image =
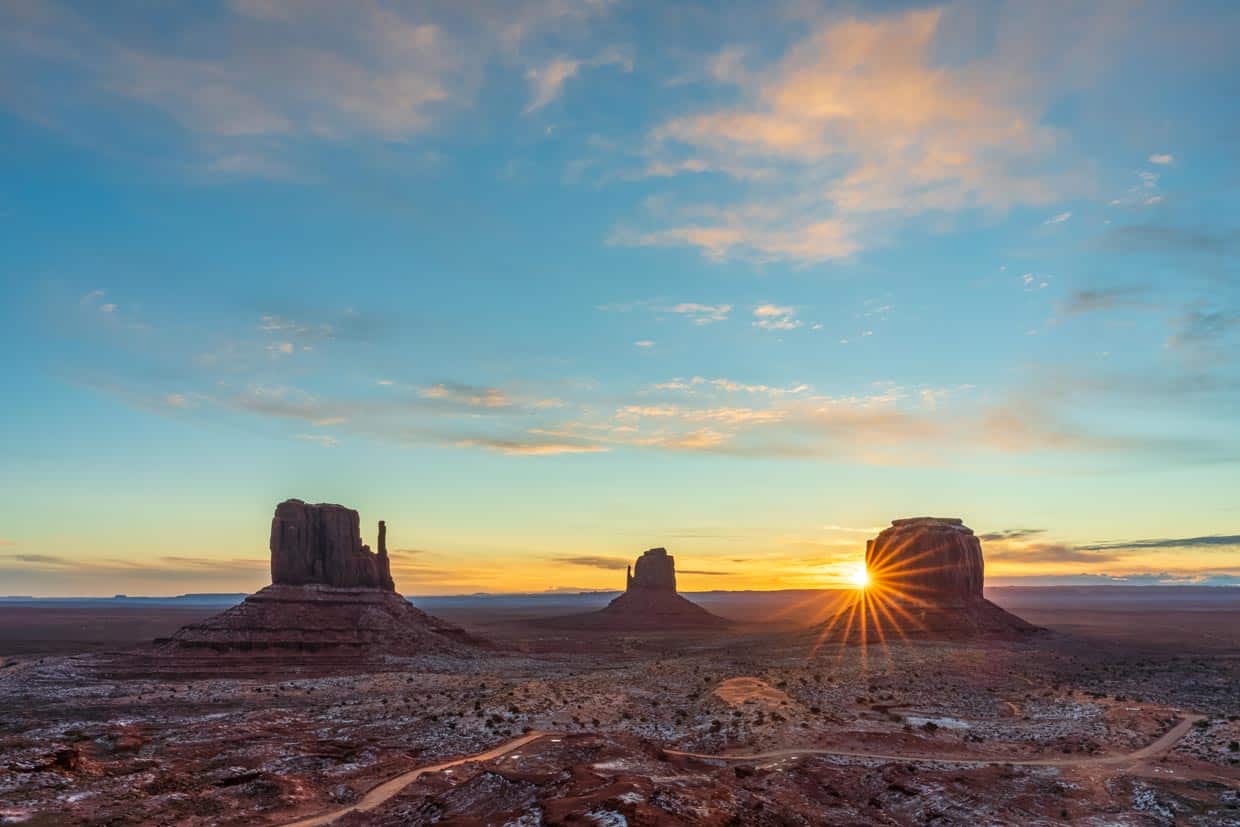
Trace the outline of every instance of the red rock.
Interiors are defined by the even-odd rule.
[[[894,519],[891,526],[867,543],[866,564],[871,582],[913,602],[922,601],[938,606],[964,606],[982,598],[984,571],[981,545],[974,533],[957,518],[927,518]]]
[[[959,518],[920,518],[898,519],[867,544],[865,556],[870,585],[857,593],[850,606],[827,622],[826,632],[850,641],[867,643],[912,638],[958,639],[980,637],[1015,638],[1043,631],[983,598],[984,566],[981,542]]]
[[[674,558],[667,553],[666,549],[661,547],[647,550],[637,560],[634,566],[630,568],[626,577],[626,591],[637,589],[651,589],[676,592],[676,583]]]
[[[663,548],[654,548],[644,552],[626,574],[626,591],[598,612],[554,619],[550,625],[571,625],[578,628],[638,629],[655,631],[664,629],[713,628],[727,626],[729,622],[676,593],[675,566],[674,558]]]
[[[339,505],[324,504],[312,505],[293,499],[278,504],[272,523],[270,546],[273,583],[224,612],[185,627],[161,643],[162,650],[175,653],[183,650],[325,652],[362,655],[444,653],[459,650],[461,644],[483,644],[462,630],[417,609],[395,591],[386,544],[386,523],[378,522],[377,554],[361,543],[358,512]]]
[[[361,540],[358,512],[339,505],[329,504],[311,505],[294,498],[278,504],[272,521],[270,543],[272,584],[297,585],[315,583],[340,587],[371,587],[394,590],[385,543],[386,536],[384,523],[380,523],[380,554],[374,554]]]

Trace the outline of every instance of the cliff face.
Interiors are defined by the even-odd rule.
[[[379,522],[378,553],[374,553],[361,540],[358,512],[339,505],[327,504],[311,505],[295,498],[278,504],[272,522],[270,540],[272,583],[279,585],[319,584],[346,588],[365,587],[395,591],[386,546],[385,523]]]
[[[983,599],[984,568],[980,541],[958,518],[911,518],[893,521],[891,526],[867,543],[866,564],[871,580],[877,586],[886,587],[894,599],[906,598],[912,601],[938,606],[966,606]]]
[[[676,582],[674,557],[670,556],[665,549],[660,547],[647,550],[637,559],[626,579],[626,591],[637,589],[649,589],[676,592]]]
[[[866,544],[866,564],[871,585],[858,594],[861,622],[851,622],[857,606],[828,622],[827,630],[842,630],[843,639],[864,643],[869,638],[893,639],[916,638],[946,639],[987,637],[1013,640],[1042,631],[983,598],[984,569],[981,542],[959,518],[922,518],[898,519]]]

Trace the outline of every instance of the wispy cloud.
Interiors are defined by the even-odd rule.
[[[568,442],[528,438],[497,439],[487,438],[471,438],[458,441],[456,446],[482,448],[504,454],[519,456],[551,456],[565,454],[580,454],[605,452],[610,449],[603,445],[580,442]]]
[[[1071,316],[1128,308],[1145,307],[1147,303],[1144,297],[1148,292],[1148,288],[1141,286],[1117,286],[1119,287],[1090,288],[1073,291],[1066,300],[1059,304],[1059,310],[1062,315]]]
[[[1101,543],[1081,546],[1082,549],[1102,551],[1115,550],[1173,549],[1216,548],[1240,548],[1240,534],[1233,535],[1209,535],[1192,537],[1147,539]]]
[[[1023,540],[1044,534],[1046,529],[1006,529],[985,533],[978,535],[981,542],[1003,542],[1017,540]]]
[[[688,302],[684,302],[663,308],[664,312],[682,315],[694,324],[699,326],[727,320],[734,307],[730,304],[720,304],[712,305]]]
[[[334,448],[338,446],[339,442],[337,438],[333,436],[325,434],[314,434],[302,433],[294,435],[295,439],[316,444],[326,448]]]
[[[1156,153],[1150,155],[1148,159],[1149,162],[1160,165],[1168,165],[1173,163],[1175,159],[1173,155],[1169,153]]]
[[[495,409],[511,407],[514,403],[502,390],[492,387],[480,387],[451,383],[439,383],[434,385],[420,389],[418,393],[422,398],[459,404],[471,407]]]
[[[566,83],[575,77],[585,68],[595,68],[612,65],[620,66],[625,72],[631,72],[633,68],[632,59],[624,49],[611,48],[592,58],[583,60],[561,57],[554,58],[543,64],[528,70],[526,76],[531,88],[531,98],[524,111],[528,114],[543,108],[557,99],[562,95]]]
[[[754,320],[752,325],[761,329],[772,330],[792,330],[802,326],[803,322],[796,318],[796,308],[787,306],[779,306],[771,304],[763,304],[755,307],[753,311]]]
[[[632,559],[626,558],[589,555],[575,555],[571,556],[559,556],[552,559],[556,562],[566,564],[598,568],[608,570],[623,570],[633,563]]]
[[[351,139],[410,140],[472,104],[488,65],[523,66],[522,48],[552,32],[561,37],[608,10],[608,3],[483,2],[467,16],[433,5],[401,6],[365,3],[347,8],[331,3],[262,3],[248,0],[229,4],[219,13],[169,18],[168,47],[157,46],[136,27],[115,26],[102,11],[55,3],[9,6],[0,12],[0,46],[11,74],[29,83],[52,76],[67,105],[32,91],[9,96],[21,115],[69,133],[80,127],[83,114],[107,106],[126,113],[126,123],[147,114],[134,103],[180,126],[181,135],[165,134],[169,145],[180,143],[209,172],[228,176],[295,177],[298,146]],[[614,48],[588,60],[545,64],[534,72],[535,103],[541,107],[559,94],[565,81],[585,66],[631,63],[622,51]],[[124,133],[99,134],[93,140],[125,142]],[[160,118],[145,122],[156,130],[167,126]]]
[[[712,169],[734,177],[737,168],[752,172],[750,194],[724,206],[695,204],[651,219],[663,227],[617,233],[613,240],[627,244],[692,246],[714,260],[736,256],[810,263],[848,257],[874,240],[875,231],[894,216],[978,209],[1002,210],[1016,204],[1047,205],[1080,188],[1080,179],[1048,167],[1047,161],[1058,144],[1058,134],[1041,116],[1046,103],[1012,80],[1029,75],[1019,61],[1037,62],[1036,49],[994,47],[990,57],[945,64],[934,59],[945,11],[928,9],[852,18],[811,20],[809,33],[769,66],[747,66],[737,49],[730,49],[711,78],[735,93],[736,102],[673,118],[652,129],[650,141],[658,175]]]

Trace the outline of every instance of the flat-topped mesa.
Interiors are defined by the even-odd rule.
[[[626,580],[626,591],[637,589],[647,589],[676,592],[675,558],[668,554],[665,548],[660,547],[647,550],[637,559],[635,565],[629,568]]]
[[[919,517],[893,520],[892,525],[866,544],[866,566],[872,583],[885,589],[892,599],[939,606],[965,606],[983,599],[984,566],[980,541],[960,518]]]
[[[272,521],[270,541],[272,584],[280,585],[320,584],[344,588],[367,587],[395,591],[386,546],[386,525],[379,521],[378,554],[362,543],[358,512],[340,505],[330,504],[308,504],[296,498],[278,504]]]

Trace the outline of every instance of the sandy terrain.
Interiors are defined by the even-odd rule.
[[[6,655],[0,674],[0,822],[44,825],[115,823],[284,824],[331,815],[340,824],[823,824],[1225,824],[1240,817],[1240,608],[1225,601],[1142,610],[1135,597],[1086,603],[1075,595],[1076,611],[1049,605],[1040,610],[1057,621],[1053,634],[1020,642],[956,643],[892,640],[866,647],[826,642],[814,650],[812,633],[756,622],[757,609],[735,613],[737,628],[719,634],[634,634],[608,638],[522,623],[502,609],[503,623],[480,608],[451,617],[497,642],[496,652],[387,660],[362,667],[329,660],[299,667],[251,656],[235,664],[203,661],[179,674],[153,670],[145,656],[96,652],[97,632],[57,642],[80,655]],[[1124,630],[1126,621],[1145,627],[1144,641]],[[151,617],[170,626],[175,618],[156,609]],[[90,622],[63,623],[68,635]],[[784,606],[785,618],[807,610]]]

